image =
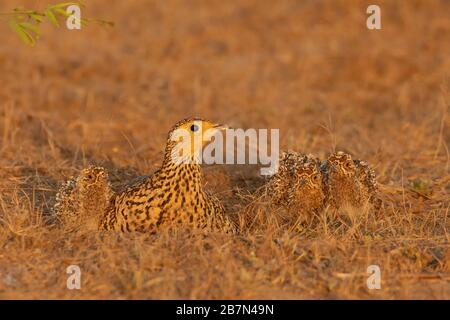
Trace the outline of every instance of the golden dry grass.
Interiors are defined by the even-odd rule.
[[[450,43],[449,1],[378,1],[382,9],[382,31],[368,31],[365,26],[367,1],[102,1],[88,2],[85,15],[116,21],[114,30],[92,26],[80,32],[47,28],[35,49],[21,44],[2,19],[0,34],[0,298],[340,298],[391,298],[450,299],[449,203],[450,183],[449,167]],[[382,213],[332,219],[324,215],[319,222],[299,233],[289,232],[283,212],[269,210],[250,195],[261,183],[254,166],[214,166],[206,168],[207,184],[221,197],[231,215],[245,226],[242,236],[212,234],[206,237],[184,230],[162,232],[157,235],[71,232],[45,222],[44,216],[53,202],[58,183],[89,163],[103,164],[110,170],[115,188],[142,174],[150,174],[161,162],[167,131],[176,121],[192,114],[244,128],[280,128],[280,146],[324,156],[334,149],[346,150],[375,166],[385,203]],[[66,266],[77,263],[82,269],[82,290],[66,290]],[[373,263],[382,267],[382,290],[368,290],[366,268]],[[17,1],[1,1],[0,11],[14,8]],[[43,6],[47,1],[24,1],[29,7]]]

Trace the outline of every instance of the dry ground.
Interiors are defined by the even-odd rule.
[[[449,200],[450,2],[444,0],[376,1],[382,8],[382,31],[370,31],[365,28],[366,7],[374,1],[186,1],[90,0],[84,15],[116,21],[116,28],[108,29],[93,25],[80,31],[54,30],[49,25],[35,49],[23,45],[8,28],[6,19],[0,20],[0,298],[309,298],[348,299],[397,298],[450,299]],[[288,232],[280,212],[271,212],[254,202],[250,193],[261,183],[254,166],[216,166],[205,168],[208,185],[222,198],[232,216],[247,225],[240,237],[212,234],[205,238],[185,230],[154,235],[134,234],[73,233],[45,222],[43,216],[51,205],[59,182],[90,163],[103,164],[111,171],[115,187],[156,169],[161,160],[167,131],[174,122],[191,114],[243,128],[280,128],[280,147],[314,153],[323,157],[334,149],[346,150],[374,165],[377,172],[386,206],[378,216],[371,213],[352,219],[324,219],[300,233]],[[66,266],[77,263],[82,269],[82,291],[66,290]],[[382,290],[368,290],[366,268],[373,263],[382,267]],[[2,0],[0,11],[12,10],[19,1]],[[20,1],[30,7],[43,7],[47,1]]]

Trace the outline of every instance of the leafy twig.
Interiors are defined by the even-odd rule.
[[[65,2],[47,6],[43,12],[35,10],[26,10],[22,8],[16,8],[11,12],[0,12],[0,16],[9,16],[9,26],[16,32],[22,41],[29,45],[34,46],[41,35],[40,25],[46,21],[59,28],[60,26],[59,18],[67,18],[71,16],[71,14],[67,12],[67,8],[73,5],[83,8],[83,4],[79,2]],[[81,18],[80,23],[83,27],[90,23],[97,23],[103,26],[114,26],[114,23],[106,20],[86,18],[86,19]]]

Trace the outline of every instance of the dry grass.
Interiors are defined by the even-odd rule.
[[[89,3],[86,15],[111,19],[118,24],[112,31],[93,26],[80,32],[47,28],[36,49],[24,46],[7,29],[6,22],[0,25],[0,298],[365,298],[450,298],[449,203],[450,183],[449,166],[450,42],[449,1],[381,1],[383,31],[370,31],[365,28],[367,1],[99,1]],[[347,150],[375,166],[386,203],[381,213],[331,219],[324,214],[317,223],[299,233],[289,232],[282,212],[270,211],[250,195],[261,183],[256,168],[247,166],[216,166],[205,168],[208,184],[222,198],[231,214],[246,227],[239,237],[214,234],[204,237],[185,230],[154,235],[136,234],[73,233],[45,222],[43,216],[51,205],[59,182],[91,162],[105,165],[111,172],[115,188],[141,174],[150,174],[160,163],[167,131],[175,121],[192,114],[244,128],[280,128],[281,147],[323,155],[335,149]],[[66,290],[66,266],[77,263],[82,269],[82,291]],[[377,263],[382,269],[382,290],[366,289],[366,267]],[[5,0],[0,5],[2,11],[16,7],[15,1]],[[29,6],[44,5],[45,1],[25,1]]]

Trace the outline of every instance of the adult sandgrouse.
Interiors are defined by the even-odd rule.
[[[202,149],[208,142],[214,134],[220,133],[223,127],[208,121],[197,118],[190,118],[178,122],[169,133],[162,166],[151,176],[134,185],[130,186],[123,192],[112,197],[110,204],[103,219],[100,224],[100,229],[123,231],[130,231],[153,232],[165,226],[180,224],[188,226],[195,229],[220,230],[231,233],[236,232],[236,227],[225,215],[224,208],[218,199],[203,190],[200,163]]]

